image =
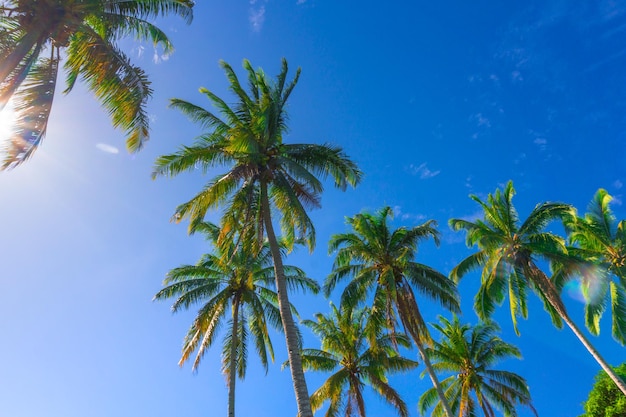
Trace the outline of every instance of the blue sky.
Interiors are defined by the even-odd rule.
[[[619,219],[626,218],[624,207],[626,107],[626,4],[625,0],[496,2],[364,2],[349,4],[317,0],[255,1],[198,1],[192,26],[171,18],[160,22],[175,44],[177,52],[166,58],[150,46],[124,41],[125,48],[150,74],[155,92],[149,108],[153,122],[151,140],[142,152],[129,156],[123,148],[123,134],[111,128],[105,114],[81,86],[67,96],[57,95],[46,139],[29,163],[0,175],[1,218],[0,331],[0,402],[3,416],[201,416],[226,414],[226,386],[220,373],[219,346],[208,353],[196,374],[177,366],[181,343],[194,312],[171,315],[168,304],[151,302],[169,268],[196,261],[208,249],[203,239],[186,237],[186,225],[168,222],[175,206],[191,197],[210,176],[193,173],[173,179],[149,179],[155,157],[190,143],[200,131],[177,112],[167,108],[168,98],[176,97],[211,106],[197,91],[201,85],[228,99],[227,83],[217,61],[224,59],[239,71],[243,58],[275,75],[284,56],[293,68],[302,67],[302,76],[289,102],[290,129],[287,142],[331,142],[342,146],[366,174],[361,186],[342,194],[329,184],[323,198],[323,208],[311,213],[317,228],[317,248],[311,256],[302,249],[288,259],[322,282],[333,262],[326,249],[329,235],[346,230],[343,217],[389,205],[397,212],[394,224],[410,226],[436,218],[443,237],[440,249],[427,242],[421,249],[417,259],[446,273],[469,252],[461,235],[447,229],[448,218],[475,216],[478,208],[467,194],[485,196],[512,179],[518,192],[514,202],[523,217],[542,200],[563,200],[582,211],[600,186],[616,197],[613,207]],[[519,346],[525,359],[501,364],[527,378],[536,409],[541,416],[577,417],[599,367],[567,329],[556,331],[535,295],[531,295],[530,318],[520,323],[521,338],[513,333],[506,305],[496,313],[505,340]],[[286,356],[279,335],[274,336],[278,359],[265,376],[252,354],[247,379],[237,387],[239,415],[291,417],[296,411],[289,375],[279,369]],[[417,372],[391,379],[404,395],[414,417],[418,395],[430,386]],[[624,349],[611,339],[609,315],[603,319],[601,336],[591,340],[611,364],[625,361]],[[477,321],[471,305],[478,277],[471,274],[460,284],[465,322]],[[327,310],[328,302],[321,296],[293,297],[303,317]],[[393,411],[373,396],[367,396],[370,415],[392,415]],[[572,316],[582,326],[582,304],[565,294]],[[420,300],[429,322],[443,311],[426,300]],[[324,375],[309,374],[310,391],[318,387]],[[306,333],[307,346],[318,347],[314,337]]]

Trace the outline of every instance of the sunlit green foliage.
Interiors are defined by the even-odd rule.
[[[366,333],[384,324],[394,332],[398,320],[416,344],[434,385],[438,385],[437,378],[431,367],[424,347],[431,343],[431,338],[415,297],[415,290],[438,302],[445,308],[455,312],[459,311],[458,293],[454,282],[441,273],[426,265],[415,261],[419,243],[429,238],[439,244],[439,234],[432,220],[421,225],[410,228],[402,227],[392,230],[386,222],[392,215],[391,207],[385,207],[374,214],[362,213],[346,219],[352,230],[349,232],[332,236],[329,245],[329,252],[336,252],[333,270],[326,280],[324,290],[328,296],[338,283],[345,279],[350,279],[341,296],[341,303],[348,308],[352,308],[366,301],[368,294],[373,294],[373,307]],[[445,404],[445,399],[440,391],[440,396]]]
[[[621,417],[626,416],[626,397],[612,381],[605,371],[600,371],[595,378],[595,383],[591,391],[587,400],[584,404],[585,413],[579,417]],[[626,363],[614,368],[615,372],[622,380],[626,381]]]
[[[531,403],[530,393],[524,378],[512,372],[493,369],[494,364],[511,357],[522,358],[519,349],[495,336],[499,329],[495,322],[480,323],[473,327],[468,324],[461,324],[457,316],[451,321],[439,316],[439,323],[432,324],[441,334],[441,338],[428,352],[433,361],[433,367],[439,374],[452,374],[440,381],[454,413],[460,417],[470,417],[482,415],[492,417],[497,415],[495,410],[500,410],[507,417],[517,417],[516,405],[526,405],[537,415]],[[419,411],[423,415],[432,407],[431,417],[443,416],[444,411],[434,389],[430,389],[421,396],[418,406]]]
[[[576,217],[567,223],[570,230],[569,238],[576,247],[570,250],[588,264],[581,267],[559,270],[556,276],[558,286],[563,286],[570,277],[566,272],[571,272],[581,279],[586,302],[585,315],[587,328],[596,336],[600,331],[600,318],[610,305],[612,320],[612,337],[622,345],[626,343],[626,221],[622,220],[618,222],[610,207],[612,197],[603,189],[599,189],[593,198],[584,217]]]
[[[344,189],[349,185],[355,186],[360,180],[361,172],[340,148],[332,145],[302,144],[285,144],[282,137],[287,130],[286,104],[300,76],[299,68],[293,80],[287,82],[288,64],[284,59],[276,80],[269,79],[261,69],[255,70],[246,59],[243,65],[247,72],[248,92],[243,88],[231,65],[221,62],[236,100],[236,104],[230,105],[207,89],[200,89],[219,111],[222,118],[194,104],[174,98],[171,104],[207,130],[192,146],[184,146],[176,153],[162,156],[156,161],[153,175],[175,176],[182,172],[200,169],[205,172],[211,168],[222,168],[226,171],[217,175],[192,199],[177,207],[174,218],[178,220],[189,217],[191,230],[195,223],[202,220],[209,209],[222,209],[221,233],[220,241],[232,239],[235,234],[242,245],[250,248],[258,247],[267,236],[274,264],[280,311],[284,328],[298,411],[301,417],[312,417],[308,391],[300,358],[297,330],[290,310],[284,269],[273,222],[275,215],[279,217],[283,240],[290,250],[299,239],[304,240],[312,251],[315,241],[314,227],[305,209],[319,207],[323,185],[319,178],[331,177],[337,187]]]
[[[567,204],[546,202],[537,205],[522,223],[512,202],[515,191],[510,180],[502,192],[499,188],[494,194],[489,194],[486,202],[475,196],[470,197],[482,207],[484,218],[473,221],[462,219],[450,219],[450,225],[455,230],[465,230],[467,246],[478,246],[478,251],[460,262],[449,274],[456,282],[470,271],[481,269],[481,283],[473,305],[481,320],[489,320],[497,305],[502,305],[505,298],[509,299],[510,312],[515,330],[518,334],[517,317],[527,318],[527,292],[530,288],[540,297],[554,324],[560,329],[564,321],[588,351],[607,373],[613,373],[609,365],[572,320],[560,296],[560,292],[564,278],[549,278],[537,265],[537,259],[548,260],[557,271],[578,271],[582,263],[587,261],[566,247],[564,238],[545,230],[550,222],[557,220],[568,224],[576,214],[574,208]],[[612,378],[626,396],[626,385],[613,374]],[[617,317],[624,317],[621,311]]]
[[[234,415],[235,376],[243,379],[246,373],[248,345],[251,338],[263,366],[267,371],[268,359],[274,360],[274,352],[267,326],[282,330],[280,315],[277,305],[277,294],[272,289],[274,278],[271,253],[267,244],[256,254],[234,245],[216,245],[220,229],[209,223],[199,223],[195,230],[204,233],[214,245],[214,252],[204,255],[197,264],[180,266],[169,271],[164,282],[165,287],[155,295],[154,300],[175,299],[171,311],[176,312],[200,305],[199,310],[184,340],[180,362],[181,367],[197,351],[193,366],[195,371],[206,352],[212,345],[222,325],[227,322],[227,330],[223,336],[222,369],[229,385],[229,417]],[[316,282],[306,277],[301,269],[291,266],[284,266],[288,285],[292,288],[308,289],[317,292],[320,288]]]
[[[325,402],[330,402],[325,417],[337,417],[342,414],[347,417],[355,416],[366,417],[366,406],[363,394],[363,389],[367,384],[383,399],[396,408],[399,416],[408,417],[408,407],[397,392],[389,384],[387,375],[400,372],[405,372],[416,367],[418,363],[400,356],[396,351],[397,346],[409,347],[410,343],[405,335],[387,333],[381,326],[373,332],[374,344],[369,344],[366,326],[370,313],[370,309],[353,309],[345,307],[340,309],[331,303],[331,312],[327,315],[316,313],[316,321],[308,320],[303,321],[321,340],[322,349],[304,349],[302,356],[304,368],[317,371],[334,372],[311,396],[311,402],[314,412],[322,407]]]

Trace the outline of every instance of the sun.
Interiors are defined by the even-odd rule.
[[[15,112],[10,102],[5,107],[0,113],[0,143],[5,143],[9,138],[12,132],[12,128],[15,122]]]

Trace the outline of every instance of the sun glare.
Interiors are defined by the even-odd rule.
[[[9,138],[11,133],[11,129],[14,123],[15,117],[15,113],[13,107],[10,103],[0,112],[0,143],[5,143]]]

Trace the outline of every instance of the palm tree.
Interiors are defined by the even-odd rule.
[[[219,229],[211,223],[196,224],[196,231],[202,231],[215,245],[215,253],[205,254],[196,265],[184,265],[169,271],[164,282],[165,287],[155,295],[154,300],[175,299],[172,309],[174,313],[198,303],[203,303],[184,340],[180,362],[181,367],[197,349],[192,369],[196,370],[206,351],[213,343],[230,307],[230,318],[228,322],[228,330],[223,340],[222,369],[228,383],[228,416],[233,417],[235,413],[235,383],[237,375],[241,380],[245,377],[248,346],[248,339],[252,337],[254,345],[264,367],[267,372],[268,358],[274,359],[273,347],[268,333],[268,324],[277,329],[281,328],[280,314],[276,305],[277,294],[269,288],[273,282],[272,258],[268,246],[264,245],[259,252],[254,254],[233,245],[221,246],[216,245]],[[320,288],[316,282],[306,277],[301,269],[291,266],[285,266],[286,279],[290,287],[308,289],[317,292]]]
[[[385,323],[395,332],[397,317],[415,343],[432,381],[448,413],[448,417],[452,415],[426,352],[426,346],[432,342],[430,335],[416,301],[413,288],[427,296],[438,301],[444,307],[454,312],[459,312],[458,295],[455,284],[444,275],[430,267],[414,261],[419,241],[432,237],[437,245],[440,237],[432,220],[412,228],[401,227],[390,231],[386,221],[392,214],[391,207],[384,207],[375,214],[362,213],[346,220],[353,230],[348,233],[334,235],[329,244],[329,252],[337,251],[332,273],[328,276],[323,288],[327,297],[341,279],[351,276],[351,280],[343,291],[341,304],[351,308],[366,300],[368,293],[374,292],[372,313],[370,319],[374,330],[381,323]]]
[[[502,192],[499,188],[493,195],[489,194],[486,203],[473,194],[471,198],[479,204],[484,212],[484,219],[473,221],[462,219],[451,219],[450,224],[454,230],[465,230],[467,234],[467,246],[478,246],[479,250],[462,261],[451,271],[450,276],[456,281],[474,269],[482,269],[481,284],[475,299],[474,307],[481,320],[487,321],[497,305],[501,305],[508,293],[511,316],[515,331],[519,335],[517,327],[517,316],[527,317],[527,289],[532,289],[541,299],[553,322],[560,329],[564,321],[605,371],[615,377],[614,381],[626,395],[626,384],[615,375],[610,367],[571,319],[559,294],[559,289],[536,264],[537,259],[543,259],[560,266],[573,265],[575,269],[580,263],[579,259],[568,254],[564,239],[552,233],[543,231],[552,220],[564,221],[576,213],[571,206],[561,203],[543,203],[536,206],[525,221],[520,225],[518,214],[512,203],[512,197],[516,193],[510,180]]]
[[[461,324],[456,315],[452,322],[439,315],[439,323],[433,325],[443,336],[428,352],[433,361],[433,367],[439,372],[450,372],[454,374],[441,381],[454,412],[459,417],[475,417],[479,406],[485,417],[496,417],[494,408],[503,411],[506,417],[517,417],[516,404],[527,406],[537,415],[531,403],[530,393],[524,378],[512,372],[491,369],[497,362],[511,357],[522,358],[518,348],[500,339],[495,334],[501,330],[495,322],[480,323],[473,327],[468,324]],[[434,389],[430,389],[421,396],[417,407],[422,415],[437,402],[437,394]],[[432,417],[444,416],[443,410],[439,402],[432,411]]]
[[[626,221],[621,219],[618,223],[610,207],[611,197],[605,189],[599,189],[588,207],[588,211],[583,218],[575,217],[567,224],[570,230],[569,239],[577,247],[569,249],[581,258],[591,263],[591,267],[583,267],[581,272],[574,269],[582,278],[583,287],[587,302],[585,306],[586,327],[595,335],[600,333],[599,322],[610,300],[612,317],[612,337],[622,345],[626,343]],[[570,274],[554,274],[559,279],[556,284],[561,288]]]
[[[299,68],[292,82],[286,83],[288,69],[287,62],[283,58],[281,70],[275,82],[269,80],[261,69],[255,71],[246,59],[243,64],[248,74],[249,93],[245,91],[232,68],[226,62],[221,62],[230,83],[230,90],[237,96],[237,102],[231,106],[206,89],[200,89],[222,113],[223,119],[198,106],[179,99],[172,100],[172,105],[209,130],[192,146],[184,146],[176,153],[158,158],[153,176],[162,175],[172,176],[199,168],[205,171],[213,167],[223,167],[227,171],[218,175],[199,193],[189,201],[177,207],[174,219],[190,218],[192,224],[205,216],[208,209],[223,208],[222,240],[236,232],[242,244],[258,246],[267,237],[274,264],[280,311],[285,333],[288,355],[300,417],[312,417],[309,397],[301,361],[296,327],[291,313],[282,259],[272,218],[279,213],[282,236],[290,250],[297,238],[303,238],[311,251],[315,241],[314,227],[305,209],[319,207],[323,186],[318,177],[333,177],[338,188],[345,189],[348,184],[354,186],[360,181],[361,173],[340,148],[331,145],[299,144],[287,144],[282,141],[287,128],[286,103],[299,78]]]
[[[304,369],[334,372],[311,396],[311,403],[314,411],[318,410],[327,401],[331,402],[325,417],[335,417],[340,415],[342,408],[346,417],[355,415],[366,417],[363,391],[364,385],[370,385],[378,395],[397,409],[398,414],[402,417],[408,417],[407,406],[398,393],[388,383],[387,374],[407,371],[416,367],[418,363],[400,356],[395,349],[396,344],[409,348],[410,343],[406,336],[401,334],[384,334],[382,326],[376,330],[375,344],[369,345],[365,327],[370,313],[368,308],[361,309],[338,308],[331,302],[331,313],[327,316],[320,313],[316,314],[316,321],[308,320],[302,321],[321,339],[322,349],[304,349],[302,355]]]
[[[142,69],[132,64],[127,56],[115,45],[118,39],[131,35],[141,40],[148,40],[163,47],[166,53],[173,49],[165,33],[145,19],[174,13],[191,22],[194,1],[187,0],[4,0],[0,5],[0,111],[12,97],[16,113],[14,129],[1,169],[13,168],[28,159],[37,148],[44,137],[54,96],[60,60],[64,57],[67,76],[67,94],[80,76],[111,116],[114,126],[126,130],[128,151],[138,151],[148,138],[149,130],[146,104],[152,93],[149,80]]]

